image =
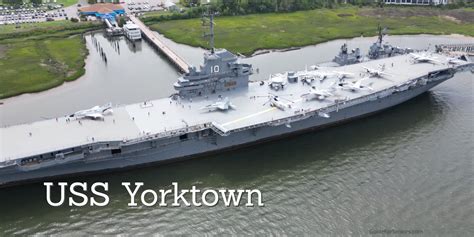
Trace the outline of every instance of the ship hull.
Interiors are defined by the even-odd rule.
[[[200,134],[191,134],[185,138],[168,138],[157,142],[149,141],[134,145],[134,151],[120,154],[109,155],[99,154],[82,159],[39,169],[25,170],[16,165],[0,169],[0,179],[3,186],[39,180],[44,180],[67,176],[73,176],[110,171],[171,162],[201,156],[206,154],[219,152],[268,141],[300,133],[314,130],[370,115],[399,104],[416,97],[449,78],[444,78],[413,89],[393,94],[378,100],[370,101],[342,109],[331,114],[330,118],[315,116],[291,123],[291,126],[282,125],[258,127],[232,133],[227,136],[221,136],[215,133],[204,136]]]

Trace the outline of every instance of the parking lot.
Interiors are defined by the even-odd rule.
[[[24,23],[32,23],[48,21],[67,20],[73,17],[78,19],[78,8],[88,5],[87,0],[79,0],[78,3],[64,8],[56,4],[52,4],[48,5],[44,4],[34,6],[31,4],[27,4],[20,6],[12,7],[14,6],[0,6],[0,25],[11,25],[13,24],[20,25]],[[170,5],[174,5],[179,0],[125,0],[120,2],[127,13],[134,14],[152,11],[158,11],[171,9]]]
[[[158,11],[163,10],[166,8],[165,6],[168,1],[164,0],[125,0],[123,4],[121,5],[125,8],[126,12],[134,14],[137,13],[152,11]],[[173,1],[171,2],[175,2],[177,1]]]
[[[0,7],[0,25],[18,24],[29,23],[41,22],[46,21],[65,20],[76,16],[70,16],[65,12],[64,8],[62,8],[58,5],[55,7],[39,6],[35,7],[31,6],[25,6],[17,8],[11,7]]]

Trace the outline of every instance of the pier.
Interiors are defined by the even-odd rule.
[[[147,40],[157,49],[167,57],[181,72],[185,73],[189,73],[189,66],[187,62],[177,54],[162,41],[160,36],[155,32],[150,29],[141,21],[137,17],[130,15],[129,17],[131,21],[139,27],[142,33],[142,36]]]

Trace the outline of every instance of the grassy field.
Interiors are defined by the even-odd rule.
[[[169,11],[164,11],[160,10],[162,11],[154,11],[146,12],[145,11],[144,16],[140,17],[142,18],[151,17],[156,17],[163,16],[172,15],[173,13]]]
[[[1,32],[0,30],[0,34],[15,33],[29,31],[33,30],[36,28],[50,28],[65,27],[72,26],[76,23],[74,23],[70,21],[52,21],[48,22],[32,23],[19,24],[20,28],[16,28],[16,25],[12,24],[8,25],[0,26]]]
[[[216,47],[222,48],[248,55],[259,49],[285,48],[315,44],[335,39],[356,37],[361,35],[368,36],[375,36],[378,23],[389,28],[389,34],[449,34],[454,33],[474,36],[474,24],[446,19],[438,15],[408,16],[402,14],[389,17],[365,15],[360,14],[365,9],[353,8],[342,8],[340,9],[322,9],[289,13],[278,13],[238,16],[216,18],[215,35]],[[204,30],[201,25],[200,19],[189,19],[185,20],[179,20],[158,22],[150,25],[151,28],[158,31],[174,41],[194,46],[208,47],[207,42],[202,36]]]
[[[78,3],[78,0],[56,0],[56,3],[59,4],[63,4],[64,7],[70,6]]]
[[[0,26],[0,98],[5,98],[25,93],[42,91],[59,85],[66,81],[75,80],[84,74],[84,61],[87,54],[87,50],[82,38],[81,34],[87,31],[100,28],[101,24],[91,23],[74,23],[66,21],[58,21],[33,24],[23,24],[22,28],[18,29],[13,26]]]
[[[81,36],[75,36],[70,38],[56,39],[32,40],[26,41],[14,42],[1,45],[2,48],[0,58],[0,72],[2,72],[0,79],[0,98],[5,98],[23,93],[40,91],[60,85],[65,81],[74,80],[84,73],[84,59],[87,53],[87,50]]]
[[[76,23],[69,21],[64,20],[62,21],[55,21],[49,22],[33,23],[21,24],[19,29],[14,26],[16,25],[8,25],[0,26],[0,42],[8,40],[20,40],[41,39],[55,37],[67,37],[73,35],[80,34],[90,30],[99,29],[102,27],[102,24],[97,22],[80,22]]]

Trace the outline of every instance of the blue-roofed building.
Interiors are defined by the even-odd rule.
[[[125,10],[124,9],[121,5],[117,4],[107,3],[97,3],[99,4],[95,4],[80,8],[79,7],[79,12],[81,15],[88,16],[94,16],[101,19],[114,19],[118,15],[125,14]]]

